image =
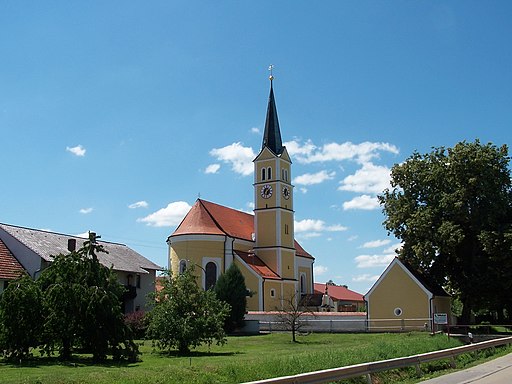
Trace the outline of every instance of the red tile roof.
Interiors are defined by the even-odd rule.
[[[6,246],[0,238],[0,279],[10,280],[19,277],[25,271],[21,265]]]
[[[349,289],[343,286],[328,285],[328,293],[331,297],[337,301],[354,301],[363,302],[364,300],[363,295]],[[314,287],[315,293],[323,294],[325,292],[325,288],[326,284],[318,283],[314,283]]]
[[[226,235],[238,239],[249,241],[253,241],[252,236],[254,232],[254,216],[248,213],[230,208],[200,199],[198,199],[194,205],[174,232],[171,237],[182,235],[197,234]],[[313,259],[313,257],[295,240],[296,255],[301,257]]]
[[[281,280],[281,278],[264,263],[259,257],[254,254],[240,251],[235,251],[236,254],[247,264],[257,273],[261,276],[266,279],[272,279]]]

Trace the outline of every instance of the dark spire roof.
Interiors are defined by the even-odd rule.
[[[282,153],[283,148],[276,107],[273,90],[272,83],[273,79],[271,75],[271,85],[268,105],[265,125],[265,129],[263,138],[262,149],[266,146],[278,155]]]

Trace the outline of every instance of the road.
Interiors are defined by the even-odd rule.
[[[490,384],[505,384],[512,383],[512,353],[488,362],[467,369],[452,373],[433,379],[423,381],[419,384]]]

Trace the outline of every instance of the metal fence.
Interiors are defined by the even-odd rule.
[[[372,382],[371,375],[383,371],[407,367],[414,366],[419,377],[421,374],[421,364],[434,361],[448,359],[454,368],[456,364],[454,359],[459,355],[489,348],[512,344],[512,337],[507,337],[496,339],[454,348],[406,357],[361,364],[313,372],[296,375],[250,382],[245,384],[318,384],[365,376],[369,384]]]

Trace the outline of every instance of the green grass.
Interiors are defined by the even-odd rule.
[[[21,365],[0,363],[0,384],[15,383],[134,383],[235,383],[293,374],[409,355],[458,346],[460,342],[442,335],[432,337],[425,333],[395,334],[313,334],[299,337],[299,343],[292,343],[290,334],[276,334],[245,337],[229,337],[227,345],[200,348],[185,357],[163,354],[152,349],[151,342],[147,340],[141,347],[142,361],[134,364],[113,364],[93,365],[88,357],[77,356],[72,363],[61,363],[54,358],[36,358]],[[386,373],[398,379],[403,375],[405,380],[410,376],[407,369],[394,374]],[[448,365],[441,362],[438,366]]]

